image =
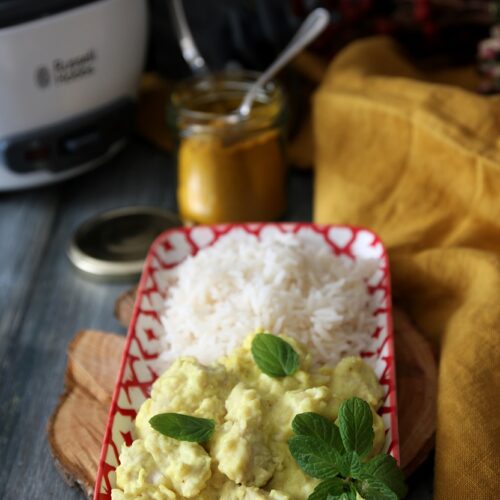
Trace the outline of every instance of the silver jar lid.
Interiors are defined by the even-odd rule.
[[[177,215],[171,212],[157,208],[144,206],[135,206],[111,210],[98,215],[84,222],[76,231],[70,243],[67,254],[74,266],[88,275],[98,278],[112,280],[136,277],[141,273],[145,257],[151,244],[158,235],[169,228],[181,226],[182,222]]]

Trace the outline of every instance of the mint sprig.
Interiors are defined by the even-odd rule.
[[[374,436],[373,427],[373,418],[370,407],[364,400],[355,397],[343,402],[339,409],[339,426],[340,434],[346,450],[356,452],[361,457],[365,456],[372,450]]]
[[[336,450],[321,440],[312,436],[306,436],[300,435],[291,437],[288,443],[289,449],[291,453],[304,472],[313,477],[320,479],[325,479],[335,477],[339,472],[336,464],[338,458]]]
[[[292,346],[282,339],[275,335],[268,333],[258,333],[254,338],[252,342],[251,349],[252,355],[256,364],[263,373],[272,377],[283,377],[295,373],[298,368],[300,363],[299,356]]]
[[[296,435],[309,436],[315,437],[329,445],[336,451],[343,453],[344,448],[338,427],[331,421],[325,417],[316,413],[310,412],[306,412],[295,416],[292,422],[292,430]]]
[[[376,478],[386,484],[400,499],[406,495],[407,489],[396,461],[392,456],[385,454],[379,454],[366,463],[363,468],[362,478],[367,479],[372,478]]]
[[[345,484],[343,480],[337,477],[327,479],[319,483],[311,495],[309,495],[308,500],[322,500],[331,496],[335,498],[341,495],[345,492]]]
[[[150,425],[157,431],[166,436],[182,441],[202,443],[206,442],[211,436],[214,430],[215,426],[214,420],[191,416],[178,413],[164,413],[153,416],[149,421]]]
[[[398,500],[398,496],[395,492],[391,490],[389,486],[382,481],[378,479],[374,478],[366,478],[356,483],[356,488],[360,495],[366,500],[376,500],[380,499],[389,500]]]
[[[359,480],[362,476],[363,464],[360,459],[359,455],[356,452],[350,451],[343,454],[339,457],[336,465],[339,472],[343,477],[351,477]]]
[[[365,500],[397,500],[406,496],[407,490],[402,473],[393,457],[382,453],[367,461],[366,456],[373,450],[373,418],[369,404],[359,398],[354,397],[342,403],[339,409],[338,425],[318,414],[309,412],[296,415],[292,423],[292,429],[295,435],[288,442],[290,452],[302,470],[307,474],[322,480],[310,496],[308,500],[355,500],[357,491]]]

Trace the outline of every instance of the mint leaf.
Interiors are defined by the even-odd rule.
[[[341,454],[345,451],[338,427],[330,420],[319,414],[311,412],[304,412],[306,413],[297,414],[292,421],[292,429],[295,434],[316,437],[332,447]]]
[[[331,479],[326,479],[317,485],[313,492],[309,495],[308,500],[327,500],[330,498],[336,498],[344,492],[344,481],[339,478],[329,478]]]
[[[396,461],[392,456],[385,454],[380,454],[375,457],[365,464],[363,464],[362,473],[364,477],[368,476],[383,482],[387,486],[396,494],[398,498],[403,498],[407,493],[407,487],[404,480],[404,476],[402,472],[399,468]]]
[[[341,494],[340,496],[333,498],[333,500],[356,500],[356,495],[355,491],[349,491]],[[328,499],[326,500],[330,500],[332,499]]]
[[[308,500],[356,500],[356,491],[351,483],[348,482],[339,478],[330,478],[332,479],[327,479],[318,484],[314,491],[309,495]]]
[[[361,457],[365,456],[372,450],[374,436],[373,427],[373,418],[370,407],[365,401],[357,397],[353,397],[343,402],[339,409],[338,423],[341,437],[346,451],[355,451]]]
[[[208,440],[214,431],[215,425],[214,420],[202,418],[176,413],[164,413],[153,416],[149,421],[150,425],[157,431],[164,435],[178,440],[202,443]]]
[[[355,482],[354,484],[359,494],[366,500],[398,500],[398,496],[385,484],[381,481],[377,479],[373,478],[366,478]]]
[[[299,356],[292,346],[277,336],[268,333],[266,334],[260,333],[255,336],[252,342],[251,351],[255,362],[262,372],[272,377],[283,377],[295,373],[299,366]]]
[[[344,477],[361,478],[361,474],[363,469],[363,465],[359,457],[356,452],[348,452],[343,455],[337,458],[337,465],[340,475]]]
[[[289,439],[288,444],[289,450],[295,460],[299,466],[306,474],[319,479],[327,479],[335,477],[338,473],[338,469],[336,465],[336,461],[338,453],[322,441],[316,437],[299,435]]]
[[[343,402],[339,408],[338,427],[330,420],[317,413],[307,412],[296,415],[292,422],[292,429],[295,434],[288,442],[290,452],[299,466],[306,474],[323,480],[309,497],[309,500],[356,500],[358,492],[366,500],[397,500],[406,496],[407,490],[402,473],[393,457],[385,454],[380,454],[365,463],[362,459],[372,450],[374,437],[372,412],[368,403],[359,398],[354,397]]]
[[[356,500],[356,493],[353,491],[346,491],[341,495],[337,497],[332,497],[326,499],[328,500]]]

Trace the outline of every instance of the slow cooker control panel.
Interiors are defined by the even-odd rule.
[[[7,138],[0,143],[0,150],[4,157],[4,164],[12,171],[20,174],[43,170],[53,172],[58,172],[78,167],[103,155],[116,143],[125,139],[131,131],[133,120],[133,102],[128,99],[123,99],[105,108],[101,108],[98,112],[90,113],[50,127]]]

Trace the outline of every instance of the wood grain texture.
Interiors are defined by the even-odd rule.
[[[437,378],[437,366],[431,345],[415,328],[406,313],[394,307],[393,314],[395,341],[398,408],[401,461],[401,465],[409,477],[427,458],[433,449],[436,426]]]
[[[120,365],[120,359],[124,344],[124,337],[113,334],[103,335],[100,331],[90,330],[79,332],[68,348],[68,363],[66,371],[66,386],[72,386],[79,385],[99,402],[106,406],[110,404],[115,385],[118,369]]]
[[[117,299],[115,306],[114,313],[116,318],[123,327],[128,328],[132,317],[134,305],[137,292],[137,286],[122,293]]]
[[[91,492],[100,448],[100,441],[94,438],[105,428],[108,407],[119,365],[124,339],[115,335],[91,331],[79,333],[69,347],[67,373],[66,371],[67,389],[49,425],[49,440],[56,460],[64,476],[68,481],[80,485],[85,492]],[[427,457],[433,447],[435,428],[436,381],[437,374],[435,361],[430,345],[416,330],[403,312],[396,309],[394,315],[396,347],[401,463],[406,475],[410,475]],[[124,292],[118,299],[115,308],[117,318],[125,327],[130,321],[136,294],[136,288]],[[87,421],[87,429],[73,428],[81,425],[82,407],[86,407],[84,417]]]
[[[89,330],[78,333],[68,348],[68,361],[65,379],[66,389],[48,424],[48,438],[54,460],[63,477],[70,485],[77,484],[89,497],[91,496],[99,458],[102,439],[108,415],[108,411],[120,362],[120,354],[123,349],[124,338],[114,334]]]

